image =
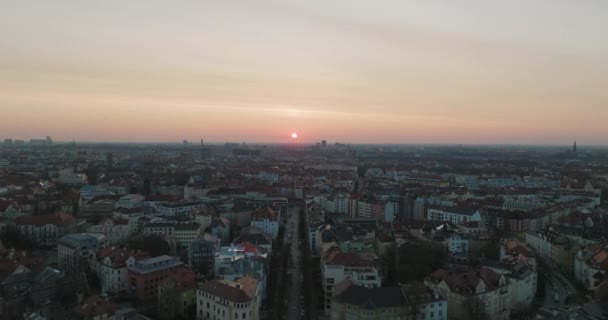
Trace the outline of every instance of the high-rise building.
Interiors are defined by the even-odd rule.
[[[4,140],[4,144],[7,145],[11,145],[13,144],[13,140],[9,138],[5,139]]]
[[[574,141],[573,148],[573,153],[576,153],[577,151],[577,146],[576,141]]]
[[[326,140],[322,140],[321,143],[321,145],[324,149],[327,145],[327,141]]]

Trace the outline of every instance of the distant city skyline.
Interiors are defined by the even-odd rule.
[[[316,0],[306,1],[185,1],[178,4],[137,0],[125,2],[59,1],[34,3],[9,1],[0,13],[0,137],[27,140],[51,136],[55,141],[100,142],[178,142],[203,138],[207,142],[294,143],[290,135],[297,132],[299,144],[324,140],[351,143],[486,144],[538,144],[569,145],[575,140],[581,145],[606,144],[608,111],[608,43],[605,39],[608,26],[608,2],[591,0],[579,2],[556,0],[494,2],[467,0],[456,3],[436,1],[415,2],[401,1]]]

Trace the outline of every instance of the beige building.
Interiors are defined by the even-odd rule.
[[[220,280],[212,280],[201,285],[197,292],[197,320],[259,320],[259,315],[260,301],[258,293],[258,281],[250,277],[244,277],[235,282]]]

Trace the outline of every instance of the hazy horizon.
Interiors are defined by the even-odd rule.
[[[0,12],[0,138],[26,139],[49,136],[58,141],[167,142],[204,138],[208,142],[290,143],[290,134],[297,131],[299,144],[323,140],[367,144],[568,145],[575,140],[582,145],[603,145],[607,143],[608,93],[604,86],[608,81],[608,2],[592,0],[575,2],[563,0],[515,1],[500,3],[479,0],[410,2],[391,0],[373,2],[356,0],[266,1],[187,1],[175,3],[139,0],[120,2],[58,0],[50,2],[5,1]]]

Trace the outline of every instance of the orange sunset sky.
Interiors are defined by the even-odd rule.
[[[352,143],[445,143],[570,144],[574,139],[584,144],[606,144],[608,136],[608,0],[421,1],[317,0],[177,1],[134,0],[126,1],[6,1],[0,3],[0,138],[28,139],[47,136],[64,141],[174,141],[203,139],[210,141],[287,142],[294,131],[302,143],[324,139]]]

